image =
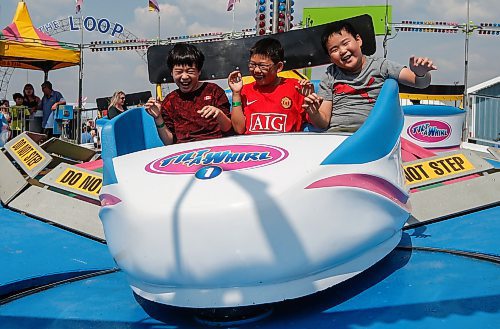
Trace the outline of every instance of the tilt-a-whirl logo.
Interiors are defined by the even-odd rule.
[[[215,167],[219,168],[223,171],[229,171],[261,167],[273,164],[281,161],[288,157],[288,151],[278,147],[267,145],[255,145],[231,145],[217,146],[187,150],[165,156],[146,165],[145,170],[151,173],[160,174],[190,174],[197,173],[201,168],[210,167]]]
[[[451,134],[452,130],[451,126],[447,122],[435,120],[425,120],[414,123],[410,126],[407,131],[408,135],[415,139],[419,141],[431,143],[435,143],[443,141],[449,138]]]

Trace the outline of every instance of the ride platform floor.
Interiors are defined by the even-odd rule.
[[[271,305],[272,312],[263,319],[245,324],[222,326],[229,328],[407,328],[497,328],[500,321],[500,257],[498,237],[500,230],[500,207],[495,207],[405,231],[400,245],[391,253],[371,268],[347,281],[317,294]],[[0,289],[11,288],[0,299],[0,328],[205,328],[193,314],[175,308],[163,309],[161,315],[163,322],[151,318],[137,303],[122,272],[116,270],[105,245],[4,209],[0,209],[0,227],[3,233],[0,239]],[[83,275],[69,275],[63,280],[44,280],[44,275],[66,272],[91,271]],[[26,282],[26,278],[39,278],[42,282],[30,281],[34,289],[13,290],[12,282]]]

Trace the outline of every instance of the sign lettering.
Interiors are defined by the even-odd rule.
[[[83,192],[89,193],[96,196],[98,195],[101,189],[102,185],[102,178],[96,175],[90,174],[86,172],[78,170],[74,168],[68,168],[61,173],[55,182],[61,185]]]
[[[26,138],[22,138],[11,146],[11,150],[13,151],[15,156],[26,166],[28,170],[31,170],[44,160],[45,156],[38,151],[30,141]]]
[[[227,145],[223,146],[216,146],[198,149],[187,150],[182,152],[171,154],[156,160],[148,164],[145,169],[148,172],[158,174],[193,174],[197,173],[198,178],[207,177],[212,178],[218,176],[223,171],[229,171],[254,168],[270,165],[282,161],[288,157],[288,152],[281,148],[268,145]]]
[[[406,184],[409,185],[419,183],[424,181],[456,174],[459,173],[474,170],[475,168],[464,154],[456,154],[451,156],[425,161],[404,166],[404,173],[406,180]]]
[[[106,18],[96,18],[92,16],[87,16],[83,18],[83,27],[86,31],[90,32],[97,31],[103,34],[109,34],[114,37],[124,31],[124,26],[117,22],[112,23]],[[54,20],[38,28],[42,31],[49,34],[54,31],[60,28],[64,25],[62,20]],[[69,31],[80,31],[79,17],[70,16],[68,17],[69,23]]]
[[[254,113],[251,115],[249,131],[254,132],[260,133],[271,132],[285,132],[286,128],[286,124],[287,116],[286,114],[272,113]]]

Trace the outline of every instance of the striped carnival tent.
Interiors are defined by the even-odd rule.
[[[80,52],[77,45],[72,45],[58,41],[34,27],[25,2],[19,1],[13,22],[0,32],[0,67],[9,67],[38,70],[44,71],[47,78],[48,71],[72,66],[79,65],[80,61]]]

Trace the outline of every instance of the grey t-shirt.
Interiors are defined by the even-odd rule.
[[[382,87],[384,81],[388,78],[398,79],[400,73],[404,66],[395,62],[385,59],[366,56],[366,63],[359,74],[349,74],[343,71],[333,64],[328,67],[325,75],[321,81],[318,93],[325,100],[332,101],[332,114],[328,131],[333,132],[351,132],[355,131],[363,124],[373,107]]]

